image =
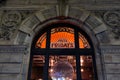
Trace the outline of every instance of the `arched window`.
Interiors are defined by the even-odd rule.
[[[35,38],[32,45],[31,52],[31,58],[29,71],[28,80],[97,80],[96,71],[95,58],[94,53],[94,49],[91,41],[88,35],[81,29],[77,26],[73,24],[68,23],[64,23],[60,22],[62,23],[55,23],[47,25],[47,27],[39,32]]]

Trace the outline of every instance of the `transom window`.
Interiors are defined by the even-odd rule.
[[[28,77],[28,80],[97,80],[96,67],[94,52],[94,49],[91,41],[89,37],[83,30],[79,28],[81,26],[77,26],[69,23],[55,23],[53,24],[47,25],[45,29],[41,30],[35,38],[32,45],[31,52],[30,65]]]
[[[75,38],[74,29],[73,28],[65,27],[59,27],[51,29],[50,40],[50,48],[75,48]],[[79,48],[90,48],[90,46],[86,38],[79,32],[78,33],[79,37],[78,35],[79,43]],[[47,38],[46,34],[47,36],[46,32],[44,33],[43,34],[38,40],[36,44],[36,47],[39,48],[46,48],[46,38]]]

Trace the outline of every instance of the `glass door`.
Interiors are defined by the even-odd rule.
[[[77,74],[82,76],[78,77],[80,78],[79,80],[95,80],[94,77],[95,76],[94,72],[93,59],[91,55],[80,55],[79,60],[80,58],[80,64],[79,66],[77,62],[79,61],[76,62],[77,58],[76,60],[76,55],[49,55],[49,57],[48,57],[49,59],[48,58],[46,63],[45,60],[45,56],[43,55],[34,55],[33,58],[32,63],[32,67],[31,80],[44,80],[44,78],[43,78],[45,74],[44,75],[45,64],[48,63],[47,67],[48,67],[46,71],[48,71],[48,78],[45,79],[52,80],[78,80],[77,77],[78,79]],[[79,71],[76,70],[80,70],[80,74],[76,73]]]
[[[44,70],[45,60],[45,56],[43,55],[35,55],[33,56],[32,65],[31,78],[30,80],[43,80]]]
[[[72,55],[50,55],[49,58],[49,70],[48,68],[49,74],[49,80],[76,80],[76,57]]]
[[[92,56],[86,55],[88,56],[82,55],[80,55],[80,67],[81,71],[80,69],[81,75],[82,80],[95,80],[94,77],[94,72],[93,61]]]
[[[78,28],[79,27],[72,24],[62,23],[57,23],[52,25],[52,24],[48,26],[50,28],[44,30],[39,33],[32,44],[31,50],[30,67],[29,69],[28,80],[97,80],[96,66],[95,62],[94,49],[92,45],[92,43],[88,35],[82,30]]]

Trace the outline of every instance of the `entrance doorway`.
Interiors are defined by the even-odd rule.
[[[33,42],[31,50],[30,66],[29,69],[28,80],[97,80],[96,66],[94,53],[94,49],[91,41],[88,35],[82,30],[78,26],[68,23],[52,23],[54,24],[47,25],[47,28],[40,31]]]

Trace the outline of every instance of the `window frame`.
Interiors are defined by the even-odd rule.
[[[93,64],[95,76],[94,75],[95,79],[96,80],[98,80],[97,77],[96,64],[95,59],[95,55],[94,48],[92,44],[92,42],[90,38],[83,30],[79,28],[80,27],[73,24],[63,23],[54,23],[56,24],[52,24],[45,26],[48,28],[43,29],[36,35],[32,44],[31,51],[30,60],[29,69],[28,76],[28,80],[30,80],[32,67],[32,63],[33,55],[44,55],[45,57],[45,58],[44,75],[45,73],[44,78],[43,80],[48,80],[48,73],[49,75],[48,71],[49,61],[49,56],[52,55],[71,55],[76,56],[76,65],[80,65],[80,56],[82,55],[86,55],[86,56],[88,55],[92,56],[93,60]],[[50,48],[50,39],[51,29],[55,28],[57,27],[69,27],[74,29],[75,48],[68,48],[60,49],[62,48],[58,49],[58,48],[56,49]],[[47,33],[46,38],[47,36],[46,41],[46,48],[37,48],[35,47],[36,43],[39,38],[45,31]],[[87,40],[90,46],[90,48],[82,48],[84,49],[79,48],[79,37],[78,32],[80,32]],[[77,66],[76,68],[77,74],[76,72],[77,76],[77,80],[83,79],[81,78],[81,74],[80,70],[81,72],[80,68],[82,68]]]

